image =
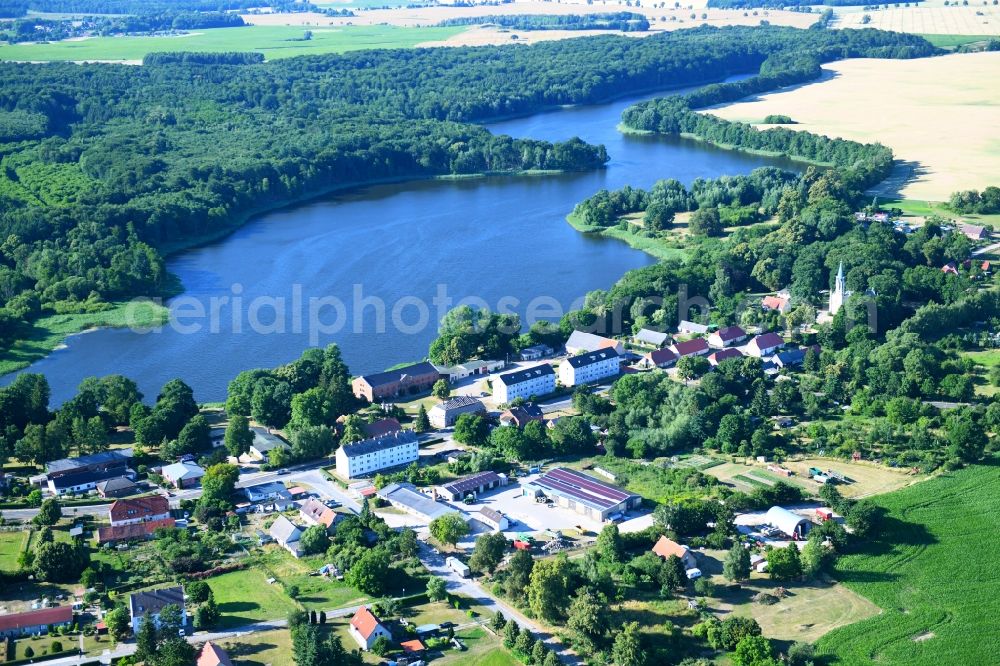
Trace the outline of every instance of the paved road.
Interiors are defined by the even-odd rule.
[[[475,580],[463,578],[445,566],[445,557],[424,543],[420,543],[419,559],[432,574],[446,580],[449,591],[459,593],[472,599],[492,613],[501,612],[508,620],[513,619],[522,627],[532,631],[536,637],[544,642],[549,649],[557,653],[562,663],[574,665],[581,663],[577,656],[554,637],[518,611],[492,596]]]
[[[996,251],[996,250],[1000,249],[1000,243],[995,243],[972,251],[971,256],[978,256]]]

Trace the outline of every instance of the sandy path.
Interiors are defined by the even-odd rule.
[[[913,60],[847,60],[824,66],[834,74],[823,81],[710,110],[714,114],[733,120],[758,121],[770,113],[787,114],[800,124],[790,127],[865,142],[878,141],[894,149],[897,159],[906,161],[912,175],[900,188],[900,193],[909,198],[943,201],[954,191],[1000,184],[1000,126],[997,122],[1000,105],[1000,51]]]

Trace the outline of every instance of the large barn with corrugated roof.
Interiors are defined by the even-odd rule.
[[[642,501],[642,497],[598,480],[591,476],[571,469],[559,467],[552,469],[524,486],[524,494],[531,496],[543,495],[555,501],[559,506],[570,509],[601,522],[619,519],[627,510],[640,508]]]

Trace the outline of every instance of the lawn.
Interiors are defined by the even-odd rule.
[[[461,27],[410,27],[380,26],[347,26],[335,28],[313,28],[311,40],[303,40],[304,28],[291,26],[256,26],[197,30],[181,36],[104,37],[51,43],[0,45],[0,59],[26,61],[140,61],[147,53],[169,51],[224,52],[235,51],[253,51],[263,53],[268,60],[297,56],[344,52],[363,49],[408,48],[427,41],[444,40],[466,29]]]
[[[18,569],[18,559],[26,544],[30,533],[26,531],[20,531],[18,532],[0,532],[0,571],[14,571]]]
[[[1000,350],[984,350],[986,351],[964,352],[961,354],[971,359],[977,364],[974,374],[975,388],[975,394],[990,397],[1000,391],[1000,387],[992,385],[989,380],[989,371],[994,367],[1000,365]]]
[[[875,500],[890,513],[877,539],[859,553],[843,557],[838,564],[837,578],[882,608],[882,614],[832,632],[818,641],[819,651],[832,664],[906,664],[910,666],[949,664],[995,664],[1000,646],[995,620],[1000,614],[1000,596],[996,592],[996,572],[1000,564],[1000,467],[995,459],[988,464],[946,474]]]
[[[901,199],[879,198],[879,205],[884,208],[899,208],[906,216],[927,217],[936,215],[944,219],[961,219],[969,223],[991,226],[995,228],[1000,227],[1000,214],[958,214],[948,208],[944,202],[929,201],[914,199]]]
[[[268,584],[266,575],[258,569],[245,569],[206,579],[213,592],[221,613],[219,627],[224,628],[240,626],[263,620],[285,618],[297,605],[286,595],[280,584]]]

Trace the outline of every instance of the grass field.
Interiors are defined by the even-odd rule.
[[[245,569],[206,579],[213,592],[221,613],[220,628],[236,627],[267,619],[281,619],[286,617],[288,612],[296,608],[295,604],[285,593],[280,585],[267,583],[265,575],[259,569]]]
[[[708,112],[732,120],[753,121],[770,114],[787,114],[799,122],[789,128],[866,142],[879,142],[892,148],[900,164],[900,177],[882,186],[880,195],[926,201],[946,201],[954,190],[981,189],[996,182],[1000,166],[1000,128],[994,120],[1000,101],[1000,88],[993,83],[1000,64],[1000,52],[949,55],[930,59],[904,60],[860,59],[842,61],[823,66],[832,74],[819,82],[761,95],[747,101],[712,109]],[[873,114],[870,104],[857,104],[858,99],[876,100],[882,111]],[[928,128],[941,127],[941,119],[946,119],[946,131],[930,132]]]
[[[816,488],[816,483],[808,480],[808,471],[811,466],[824,470],[831,469],[844,475],[852,483],[840,484],[838,488],[844,497],[860,497],[888,493],[925,479],[927,475],[911,475],[906,470],[896,469],[870,463],[854,463],[849,461],[826,458],[807,458],[800,460],[786,462],[785,466],[797,473],[796,478]]]
[[[899,208],[907,216],[920,217],[924,218],[935,215],[944,219],[960,219],[972,224],[985,225],[1000,229],[1000,214],[991,214],[981,215],[977,214],[959,215],[952,211],[942,202],[908,199],[879,198],[879,206]]]
[[[940,34],[926,34],[921,36],[928,40],[932,44],[940,48],[950,49],[969,44],[976,44],[987,41],[996,36],[992,35],[962,35]]]
[[[167,321],[168,313],[165,307],[149,304],[134,307],[129,303],[115,303],[113,308],[102,312],[86,314],[59,314],[42,317],[34,322],[30,333],[15,343],[10,349],[0,351],[0,375],[19,370],[44,357],[56,349],[71,335],[99,327],[131,327],[146,328],[162,324]]]
[[[126,37],[101,37],[82,40],[51,43],[0,45],[0,59],[26,61],[99,61],[137,62],[150,52],[185,50],[207,52],[254,51],[263,53],[267,59],[273,59],[368,49],[413,47],[423,42],[444,40],[464,30],[460,27],[436,27],[404,28],[393,26],[352,26],[312,28],[312,40],[303,41],[304,28],[292,26],[250,26],[239,28],[222,28],[201,30],[178,36]]]
[[[18,567],[18,558],[27,543],[30,532],[24,532],[0,532],[0,571],[15,571]]]
[[[909,666],[995,663],[1000,650],[1000,639],[996,631],[996,619],[1000,614],[1000,601],[995,582],[1000,560],[1000,467],[995,460],[990,465],[977,466],[942,476],[875,500],[890,513],[878,537],[860,553],[841,558],[836,577],[883,609],[882,614],[825,635],[817,645],[830,664],[905,664]]]
[[[988,372],[994,367],[1000,365],[1000,350],[984,350],[986,351],[964,352],[962,355],[972,359],[976,362],[977,366],[975,374],[976,384],[975,390],[977,395],[981,395],[989,397],[1000,391],[1000,387],[995,386],[989,383]]]

